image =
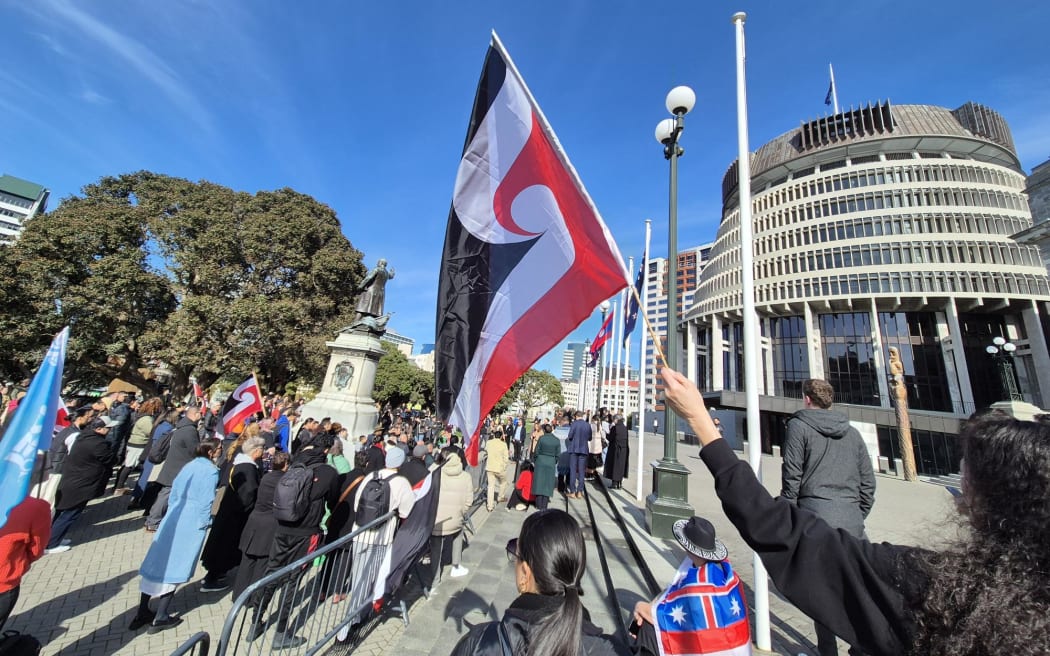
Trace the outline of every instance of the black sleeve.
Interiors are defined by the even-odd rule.
[[[747,463],[739,459],[725,440],[717,440],[701,450],[701,457],[715,478],[716,490],[727,516],[750,547],[758,553],[779,591],[804,613],[825,625],[844,640],[870,654],[899,654],[907,651],[914,626],[905,609],[902,588],[921,585],[915,571],[908,571],[906,556],[916,550],[884,543],[874,544],[831,527],[820,518],[782,498],[774,499],[757,479]]]
[[[257,468],[253,471],[247,467],[242,467],[238,466],[233,468],[233,474],[231,480],[231,484],[235,491],[242,506],[246,512],[251,512],[254,508],[258,493],[260,479]]]

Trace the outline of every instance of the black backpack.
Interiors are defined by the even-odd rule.
[[[314,470],[301,463],[296,463],[291,466],[278,482],[273,499],[274,516],[278,521],[287,522],[299,522],[305,517],[310,508],[312,487],[314,479]]]
[[[42,648],[41,642],[35,637],[12,630],[6,630],[0,637],[0,656],[35,656],[39,654]]]
[[[372,522],[388,512],[390,508],[391,491],[388,479],[381,477],[381,472],[375,472],[364,484],[357,509],[356,522],[358,526],[363,526]]]
[[[153,439],[149,444],[149,453],[147,458],[150,463],[157,465],[162,464],[166,459],[170,449],[171,439],[174,432],[174,428],[170,428],[167,432],[160,436]]]

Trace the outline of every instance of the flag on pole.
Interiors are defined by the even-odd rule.
[[[587,366],[592,367],[596,365],[601,354],[602,348],[610,337],[613,320],[614,316],[614,312],[610,312],[591,344],[590,349],[590,353],[591,359]]]
[[[56,335],[17,410],[0,438],[0,526],[5,525],[11,509],[23,501],[27,495],[38,450],[47,450],[50,446],[58,409],[61,402],[60,395],[69,331],[67,326]]]
[[[630,299],[628,303],[624,319],[623,344],[627,345],[631,334],[635,328],[638,317],[639,309],[639,304],[638,300],[642,296],[646,271],[647,267],[646,256],[643,254],[637,275],[634,283],[635,293],[628,295]]]
[[[195,378],[191,378],[194,398],[197,406],[202,408],[206,406],[206,401],[203,390],[198,382]]]
[[[261,393],[256,379],[253,374],[246,380],[227,398],[222,407],[221,414],[224,434],[228,435],[236,431],[235,429],[256,413],[264,412]]]
[[[834,89],[834,84],[832,81],[829,85],[827,93],[824,102],[825,106],[832,106],[832,97]]]
[[[486,415],[518,377],[587,318],[592,307],[627,286],[629,279],[617,246],[552,129],[494,32],[480,79],[457,176],[442,257],[436,323],[436,400],[438,416],[462,432],[468,463],[477,464],[479,430]]]

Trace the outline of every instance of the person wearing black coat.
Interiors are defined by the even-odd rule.
[[[201,561],[207,572],[201,588],[201,592],[219,592],[229,587],[224,578],[227,572],[238,565],[242,557],[238,545],[246,523],[256,503],[261,473],[259,465],[263,452],[264,440],[260,437],[253,437],[244,441],[229,468],[228,479],[207,540],[203,548]]]
[[[146,531],[156,531],[167,510],[168,500],[174,480],[185,465],[194,460],[200,440],[197,426],[200,419],[200,409],[192,406],[186,408],[184,415],[177,423],[170,439],[168,452],[163,462],[161,471],[155,482],[161,485],[146,521]]]
[[[108,417],[94,419],[78,436],[74,447],[66,457],[63,464],[63,475],[58,488],[55,505],[56,514],[53,520],[51,537],[46,549],[46,553],[59,553],[70,549],[69,544],[62,544],[66,534],[86,507],[89,501],[103,495],[117,457],[107,438],[108,432],[116,425],[116,421]]]
[[[615,489],[622,489],[622,479],[627,477],[629,458],[629,451],[628,432],[622,416],[617,416],[610,430],[608,441],[609,441],[604,471],[604,476],[611,481],[610,488]]]
[[[273,512],[273,499],[278,484],[288,468],[289,454],[278,451],[273,458],[273,469],[260,479],[254,507],[249,515],[241,534],[238,546],[241,553],[241,558],[232,594],[234,601],[253,583],[259,580],[265,575],[268,562],[270,547],[278,524]]]

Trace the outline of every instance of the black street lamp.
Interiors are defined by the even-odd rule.
[[[670,164],[669,211],[667,269],[667,334],[665,356],[669,365],[676,369],[680,368],[679,355],[679,318],[677,280],[677,192],[678,158],[685,153],[679,145],[679,138],[684,129],[684,116],[695,106],[695,94],[688,86],[678,86],[671,90],[666,97],[665,105],[673,117],[660,121],[655,131],[656,140],[663,145],[664,155]],[[664,437],[664,454],[661,460],[653,464],[653,492],[646,500],[646,513],[651,534],[657,537],[672,538],[672,524],[679,519],[687,519],[693,515],[693,509],[688,502],[688,470],[677,461],[677,417],[665,402]]]
[[[999,335],[993,339],[993,344],[987,346],[985,350],[996,361],[1003,393],[1010,401],[1022,401],[1023,397],[1018,388],[1014,371],[1013,359],[1017,346]]]

